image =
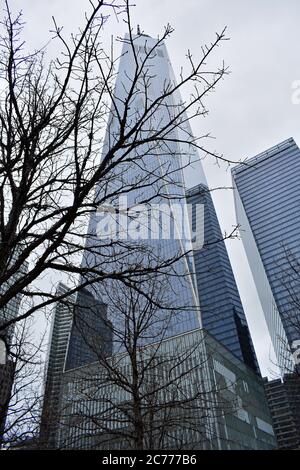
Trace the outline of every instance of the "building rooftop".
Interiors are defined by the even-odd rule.
[[[232,174],[235,175],[244,171],[268,158],[272,157],[283,150],[293,146],[297,145],[293,138],[289,138],[262,152],[250,158],[246,158],[243,163],[238,164],[232,168]]]

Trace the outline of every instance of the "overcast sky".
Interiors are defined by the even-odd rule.
[[[256,154],[292,136],[300,145],[300,105],[292,103],[293,83],[300,79],[300,0],[134,0],[136,5],[132,10],[133,25],[139,24],[143,31],[152,36],[160,34],[165,24],[170,23],[176,30],[166,44],[177,77],[188,48],[196,57],[202,44],[214,40],[214,33],[227,25],[230,38],[217,53],[216,60],[224,59],[231,71],[207,103],[211,114],[203,121],[199,121],[192,126],[195,136],[210,131],[217,139],[209,143],[209,148],[218,151],[234,161]],[[83,12],[89,8],[89,0],[10,0],[13,10],[23,9],[24,18],[27,22],[26,37],[29,47],[38,47],[49,39],[52,14],[60,24],[65,26],[66,32],[74,31],[83,21]],[[236,240],[227,243],[230,256],[263,375],[271,375],[274,368],[271,352],[271,343],[241,242]],[[235,224],[235,218],[232,191],[224,190],[212,193],[222,229],[230,231]],[[226,166],[216,166],[213,162],[206,160],[204,166],[210,187],[231,186],[230,172]],[[123,22],[112,19],[104,33],[103,42],[108,45],[111,35],[122,36],[125,30]]]

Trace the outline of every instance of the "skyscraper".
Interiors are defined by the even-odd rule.
[[[48,350],[47,367],[45,375],[45,385],[40,437],[41,445],[48,448],[55,448],[59,422],[62,375],[64,371],[97,361],[98,354],[111,354],[111,335],[109,324],[106,320],[106,306],[93,298],[92,294],[83,289],[76,295],[70,295],[64,300],[57,302],[52,320]],[[66,293],[68,289],[64,284],[60,283],[57,289],[57,298]]]
[[[265,378],[265,388],[269,406],[273,420],[275,433],[277,440],[279,449],[300,449],[300,378],[298,374],[291,373],[293,374],[286,374],[282,379],[273,380],[269,381]]]
[[[107,214],[96,213],[91,216],[83,265],[107,269],[109,259],[113,275],[121,268],[128,270],[131,266],[148,267],[159,255],[161,259],[177,258],[178,252],[182,254],[172,267],[170,282],[166,285],[162,274],[152,294],[168,295],[171,316],[165,322],[167,329],[165,336],[148,334],[142,345],[129,330],[118,328],[118,336],[127,341],[127,349],[118,350],[114,341],[113,353],[106,364],[92,364],[65,372],[62,396],[65,411],[59,433],[62,445],[68,448],[99,449],[132,448],[139,436],[147,449],[149,435],[151,440],[163,429],[167,438],[159,443],[164,448],[182,448],[183,442],[190,448],[247,449],[274,448],[274,437],[261,379],[257,373],[257,364],[243,311],[210,196],[203,195],[203,187],[207,191],[207,185],[198,154],[192,147],[184,143],[187,135],[192,136],[187,116],[183,115],[184,126],[174,125],[169,143],[152,148],[145,143],[139,154],[133,152],[129,163],[120,165],[119,173],[107,185],[100,181],[96,192],[99,202],[102,194],[111,188],[116,195],[128,187],[126,206],[118,206],[120,212],[128,216],[128,209],[137,208],[143,200],[150,200],[152,205],[159,205],[159,213],[152,220],[161,222],[160,217],[167,213],[171,224],[170,232],[177,235],[181,224],[188,228],[183,237],[168,235],[160,230],[157,238],[153,236],[153,225],[149,228],[139,214],[131,214],[136,231],[144,230],[142,239],[142,257],[138,250],[140,242],[124,240],[124,224],[119,221],[116,248],[112,251],[110,242],[115,235],[114,229],[107,230],[102,222]],[[107,129],[104,156],[120,131],[120,117],[136,64],[157,42],[144,34],[133,38],[134,51],[129,41],[125,39],[114,94],[115,99]],[[134,126],[135,118],[145,107],[145,99],[153,104],[163,91],[175,83],[165,44],[161,44],[149,59],[150,80],[142,79],[147,85],[146,97],[138,84],[129,106],[129,124]],[[104,282],[92,286],[93,292],[108,305],[108,316],[115,330],[118,322],[117,307],[128,299],[119,294],[123,283]],[[168,103],[160,108],[140,132],[147,138],[147,133],[171,119],[175,106],[181,101],[168,96]],[[201,211],[196,210],[199,204],[204,205],[207,227],[203,242],[213,240],[216,249],[208,249],[201,256]],[[195,207],[194,225],[198,222],[195,232],[189,222],[187,201]],[[145,420],[144,437],[136,431],[137,408],[142,410],[138,424]],[[199,401],[192,398],[200,391],[202,396],[209,397],[207,408],[202,400],[199,413]],[[135,325],[148,316],[143,312],[134,317]],[[164,320],[163,307],[155,311],[155,318]],[[126,247],[119,262],[118,251],[125,243]],[[218,341],[201,327],[204,319],[208,330]],[[209,277],[209,264],[216,272]],[[138,404],[134,391],[138,383]],[[108,236],[103,239],[100,226]],[[183,396],[185,407],[181,407]],[[160,229],[166,227],[158,223]],[[212,304],[212,296],[217,300]],[[116,102],[120,109],[115,110]],[[166,421],[165,416],[173,418]]]
[[[119,219],[117,225],[119,230],[117,236],[125,236],[126,249],[120,258],[126,269],[138,262],[140,267],[145,267],[145,271],[152,265],[161,263],[181,254],[183,256],[171,265],[172,276],[165,275],[165,283],[169,278],[172,285],[164,290],[164,302],[174,309],[168,321],[168,337],[201,327],[197,287],[192,275],[194,262],[192,255],[184,255],[190,247],[190,236],[185,194],[185,176],[183,170],[189,160],[199,160],[193,149],[185,148],[186,136],[182,139],[180,126],[172,126],[160,143],[154,144],[154,149],[147,143],[141,145],[131,156],[131,161],[118,166],[108,184],[100,181],[96,193],[99,201],[104,192],[110,191],[116,195],[111,202],[119,208],[120,204],[118,193],[125,193],[127,206],[123,211],[132,210],[131,215],[125,221],[129,223],[124,230]],[[109,150],[120,130],[120,122],[118,116],[122,114],[127,91],[130,89],[136,68],[136,58],[140,64],[158,41],[145,35],[134,36],[133,51],[128,36],[124,40],[114,94],[118,109],[117,113],[113,105],[108,123],[104,147],[104,153]],[[151,78],[151,86],[133,93],[129,102],[130,114],[127,120],[127,127],[134,125],[135,117],[147,106],[146,102],[153,102],[175,83],[172,69],[165,44],[161,43],[155,52],[147,60],[151,71],[150,75],[143,78],[146,84]],[[102,250],[98,239],[101,235],[99,228],[106,216],[101,210],[92,214],[88,230],[89,236],[83,263],[89,266],[103,265],[113,271],[119,266],[118,249],[109,250],[105,246],[108,240],[104,240]],[[159,106],[145,121],[144,127],[139,131],[142,135],[167,125],[170,115],[178,104],[173,96],[167,93]],[[108,304],[109,318],[113,323],[116,313],[110,307],[105,290],[111,291],[111,284],[103,282],[98,289],[99,299]],[[143,234],[140,243],[130,237],[132,233],[131,228],[139,227]],[[145,201],[151,201],[143,212],[134,213],[134,208],[138,208]],[[184,236],[178,236],[178,226],[186,229]],[[161,318],[170,316],[167,310],[161,309]],[[170,231],[170,237],[163,232],[166,225]],[[189,129],[187,118],[183,116],[185,127]],[[107,267],[107,259],[114,260],[111,266]],[[153,226],[155,221],[159,227],[157,234]],[[158,207],[157,213],[153,215],[154,206]],[[152,210],[149,219],[147,210]],[[132,186],[136,189],[123,190]],[[202,172],[199,161],[198,170]],[[175,200],[177,205],[176,211],[174,207]],[[140,249],[142,243],[144,252]]]
[[[57,302],[52,319],[50,335],[49,336],[48,355],[46,363],[44,390],[43,405],[40,429],[40,442],[42,447],[50,448],[54,448],[58,424],[59,406],[61,379],[65,364],[69,338],[71,330],[72,320],[72,303],[75,299],[74,295],[65,302]],[[64,284],[59,284],[56,293],[58,297],[68,292],[68,288]]]
[[[204,247],[194,251],[195,271],[200,302],[200,307],[203,327],[242,361],[254,370],[258,372],[258,366],[249,330],[225,244],[209,189],[205,184],[200,184],[187,191],[187,201],[193,208],[192,224],[197,224],[197,214],[195,209],[197,204],[202,204],[204,209]]]
[[[20,304],[22,295],[18,294],[10,300],[4,308],[0,310],[0,326],[4,325],[7,322],[17,317],[19,312]],[[4,293],[19,279],[27,272],[28,267],[28,263],[26,261],[20,270],[10,278],[7,282],[3,283],[0,287],[0,295]],[[6,342],[8,347],[12,339],[14,331],[14,326],[12,323],[8,328],[0,329],[0,337],[4,338],[5,342]],[[15,257],[13,255],[13,260]]]
[[[179,252],[183,253],[191,248],[192,230],[205,228],[204,243],[212,244],[203,250],[201,245],[173,265],[179,277],[172,276],[172,292],[169,305],[180,306],[170,322],[168,336],[186,332],[203,326],[237,356],[254,370],[258,370],[258,366],[241,302],[211,197],[208,190],[205,176],[197,151],[185,142],[192,133],[189,121],[184,113],[183,120],[184,124],[173,128],[170,137],[175,140],[151,152],[145,145],[140,152],[143,156],[136,165],[132,154],[133,162],[122,167],[122,175],[110,184],[114,191],[134,182],[144,175],[146,182],[145,186],[128,192],[127,207],[138,206],[139,202],[148,199],[164,208],[165,213],[169,210],[172,226],[170,232],[175,234],[177,225],[188,227],[183,237],[166,239],[162,232],[156,240],[152,238],[153,233],[151,229],[146,233],[147,239],[144,243],[166,260]],[[161,44],[149,61],[151,65],[151,85],[147,91],[147,99],[153,101],[161,95],[163,88],[176,82],[165,44]],[[135,59],[129,43],[125,41],[116,82],[115,93],[121,114],[131,78],[130,72],[135,70]],[[146,35],[134,36],[134,49],[141,61],[144,57],[157,41]],[[181,102],[180,97],[170,96],[166,107],[159,109],[151,126],[160,126],[168,119],[170,110]],[[112,112],[107,130],[105,146],[105,153],[119,131],[119,121],[116,117],[116,113]],[[99,244],[97,237],[97,225],[101,219],[98,213],[90,218],[88,248]],[[205,206],[204,220],[196,220],[195,214],[192,228],[188,216],[188,204]],[[133,114],[141,112],[145,105],[145,96],[141,91],[135,95],[130,104]],[[87,250],[84,261],[88,265],[101,264],[101,256],[96,260],[95,249]],[[104,190],[100,183],[97,193],[100,199]],[[189,271],[189,276],[183,281],[181,273]],[[99,295],[105,299],[105,294],[99,285]],[[190,309],[180,310],[181,305],[191,305]],[[170,196],[169,200],[160,196],[162,192]],[[174,213],[174,200],[180,210]],[[112,312],[111,322],[116,312]],[[130,257],[127,264],[133,261]]]
[[[289,139],[233,168],[232,175],[236,187],[235,200],[237,219],[241,227],[241,235],[258,293],[280,368],[283,370],[292,368],[291,358],[287,351],[300,336],[300,326],[299,309],[296,304],[300,291],[299,275],[295,272],[295,263],[299,262],[300,246],[300,151],[293,139]]]

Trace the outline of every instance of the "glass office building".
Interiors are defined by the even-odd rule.
[[[60,414],[60,399],[62,378],[64,371],[83,366],[95,362],[101,354],[111,355],[111,331],[106,320],[106,306],[94,298],[89,291],[82,289],[77,295],[73,294],[63,300],[56,303],[55,309],[52,320],[46,364],[43,407],[42,412],[40,434],[40,442],[42,447],[55,448]],[[55,296],[59,297],[67,293],[70,289],[60,282]]]
[[[238,222],[241,226],[241,234],[248,259],[272,340],[279,366],[283,370],[292,368],[291,358],[287,351],[300,336],[300,328],[299,308],[296,303],[300,293],[299,273],[295,272],[295,268],[299,262],[300,245],[300,150],[293,139],[289,139],[263,152],[232,169],[232,176],[236,187],[235,196],[235,203]]]
[[[71,330],[68,343],[68,348],[66,356],[65,370],[71,369],[95,362],[103,356],[111,356],[112,340],[112,332],[109,321],[107,319],[107,306],[98,300],[94,298],[88,290],[83,289],[78,292],[75,305]]]
[[[200,301],[201,314],[203,327],[238,358],[254,370],[258,372],[258,365],[246,319],[231,265],[210,192],[206,185],[201,184],[187,191],[187,201],[194,207],[192,221],[193,226],[197,224],[197,213],[195,209],[197,204],[202,204],[204,208],[204,248],[194,251],[195,270]]]
[[[154,266],[178,256],[182,258],[174,262],[168,272],[164,269],[165,275],[157,279],[158,285],[165,284],[162,303],[173,308],[172,314],[166,309],[161,309],[160,315],[168,324],[168,337],[198,328],[201,324],[197,287],[193,279],[193,257],[185,254],[189,246],[190,240],[188,217],[186,204],[184,175],[182,169],[186,163],[184,159],[193,159],[192,151],[183,151],[184,144],[178,144],[180,130],[175,126],[160,143],[141,144],[130,156],[131,161],[118,166],[111,177],[108,186],[99,185],[96,192],[99,202],[106,191],[117,193],[111,200],[111,204],[119,207],[120,200],[117,194],[124,191],[124,187],[132,185],[136,188],[125,193],[127,207],[139,210],[139,205],[145,201],[152,201],[144,206],[144,212],[138,214],[138,223],[144,230],[141,241],[132,240],[130,230],[122,232],[118,221],[118,235],[121,239],[125,232],[125,255],[120,255],[122,246],[109,251],[106,247],[107,239],[103,240],[102,247],[98,228],[106,214],[99,211],[91,217],[88,233],[87,250],[83,261],[84,265],[97,265],[109,270],[118,269],[118,259],[121,259],[120,270],[125,262],[129,269],[136,265],[148,269],[150,265]],[[161,44],[156,52],[148,61],[151,78],[151,85],[147,90],[147,95],[143,89],[143,78],[138,86],[142,91],[135,91],[129,104],[130,112],[127,121],[128,128],[134,126],[136,120],[145,107],[145,100],[151,103],[162,94],[164,89],[175,83],[172,69],[165,44]],[[122,115],[126,92],[130,87],[135,64],[135,58],[130,44],[125,41],[119,66],[114,95],[118,104],[118,113]],[[138,139],[145,137],[151,132],[166,125],[175,106],[181,101],[168,95],[146,121],[139,131]],[[120,134],[120,123],[112,106],[104,147],[104,154],[113,145],[115,136]],[[156,40],[145,35],[134,37],[135,52],[140,62],[145,59],[145,54],[156,44]],[[110,318],[113,323],[116,318],[116,311],[110,307],[107,297],[113,289],[118,289],[118,282],[105,281],[99,286],[98,295],[108,305]],[[178,236],[178,226],[186,229],[184,236]],[[108,267],[107,258],[117,260]],[[153,289],[147,282],[144,289]],[[128,223],[134,224],[134,214]],[[119,282],[120,290],[125,287]],[[166,233],[169,229],[170,237]],[[141,222],[142,216],[145,223]]]
[[[198,153],[182,142],[192,133],[187,118],[183,116],[184,126],[174,126],[171,142],[153,147],[144,144],[131,156],[130,163],[119,165],[108,185],[100,182],[97,189],[97,201],[101,206],[101,197],[109,191],[116,192],[110,203],[120,209],[118,194],[127,186],[135,186],[127,192],[127,208],[135,208],[146,199],[152,203],[146,209],[158,205],[159,237],[153,238],[153,226],[148,226],[145,219],[131,218],[146,235],[142,240],[143,250],[140,257],[139,242],[122,238],[124,225],[119,222],[117,242],[112,250],[109,236],[102,238],[98,227],[106,216],[99,211],[91,216],[83,266],[100,266],[103,271],[147,267],[159,258],[167,260],[177,255],[183,255],[172,265],[172,276],[167,272],[158,277],[159,282],[149,294],[160,295],[173,307],[170,318],[161,307],[156,314],[167,326],[167,334],[163,337],[149,334],[138,351],[139,367],[148,364],[140,378],[139,391],[148,386],[146,376],[154,372],[155,382],[159,384],[159,402],[164,409],[158,407],[159,428],[163,428],[162,417],[168,415],[168,384],[171,371],[175,369],[184,382],[182,390],[185,404],[199,387],[210,400],[205,412],[201,401],[201,416],[196,415],[197,404],[190,402],[191,426],[197,432],[187,435],[178,406],[174,415],[179,423],[172,431],[182,443],[183,434],[188,448],[251,449],[273,448],[275,444],[271,422],[247,325],[228,257],[210,195],[202,191],[207,185]],[[116,433],[120,422],[123,432],[130,421],[133,401],[131,387],[123,386],[112,374],[106,375],[107,368],[97,363],[66,371],[63,375],[62,400],[66,408],[59,433],[60,447],[101,449],[101,413],[103,427]],[[163,89],[175,80],[165,45],[161,44],[151,59],[151,84],[146,98],[153,103]],[[107,280],[89,287],[108,307],[108,318],[112,322],[114,332],[118,326],[118,308],[128,301],[121,282]],[[125,41],[121,57],[114,95],[122,113],[122,106],[131,82],[130,75],[135,67],[133,52]],[[114,334],[112,356],[108,358],[108,367],[111,362],[117,376],[127,375],[130,384],[133,379],[131,350],[119,349]],[[170,110],[175,106],[175,99],[169,98],[168,105],[161,107],[157,115],[145,124],[145,136],[170,118]],[[134,125],[136,114],[144,111],[144,93],[136,92],[129,107],[128,127]],[[105,141],[105,152],[109,149],[120,131],[113,104]],[[154,43],[154,39],[141,35],[134,38],[135,50],[141,60]],[[171,237],[166,237],[161,217],[166,211],[169,215]],[[182,223],[188,228],[181,237],[172,236]],[[181,380],[179,376],[171,385],[178,392]],[[190,206],[195,206],[194,222],[190,224]],[[209,249],[203,251],[202,242],[214,242]],[[158,375],[159,363],[164,365],[164,376]],[[148,400],[143,398],[145,406],[142,415],[147,416]],[[123,438],[120,447],[127,449],[128,440]],[[203,432],[204,439],[197,443],[196,435]],[[97,418],[90,429],[89,416]],[[121,409],[125,404],[126,418],[124,421]],[[125,337],[125,329],[120,328],[120,337]],[[107,442],[105,448],[113,448],[113,442]],[[161,448],[168,448],[169,443],[165,441]],[[84,382],[85,394],[79,390]],[[178,404],[172,393],[172,402]],[[109,411],[103,404],[109,402]],[[180,104],[180,97],[176,97],[176,102]],[[73,416],[81,416],[78,422]],[[214,403],[219,405],[213,411]]]
[[[0,326],[12,320],[18,316],[20,312],[21,296],[22,295],[18,294],[10,300],[4,308],[0,309]],[[6,282],[0,285],[0,295],[2,295],[8,291],[11,286],[25,275],[26,275],[28,268],[28,263],[24,262],[19,272],[15,274]],[[9,345],[12,340],[14,332],[14,323],[8,327],[0,331],[0,339],[1,337],[5,338],[5,342]],[[12,262],[14,262],[18,254],[14,255]]]
[[[163,145],[152,152],[148,147],[144,146],[139,150],[141,157],[137,164],[133,161],[130,166],[122,165],[121,172],[110,184],[111,188],[117,192],[125,182],[132,183],[144,175],[147,186],[128,193],[128,206],[135,205],[148,198],[152,204],[167,204],[166,200],[154,195],[162,192],[161,188],[164,184],[164,193],[170,196],[170,207],[174,201],[182,207],[183,223],[189,227],[183,239],[165,239],[161,232],[159,240],[153,240],[150,233],[147,243],[153,252],[167,259],[190,248],[194,232],[203,237],[202,242],[213,243],[209,248],[201,249],[202,244],[196,249],[194,244],[190,255],[182,258],[174,265],[178,278],[172,275],[169,304],[179,309],[173,315],[168,327],[168,336],[180,334],[203,326],[234,354],[257,372],[258,366],[243,309],[211,197],[207,188],[207,183],[198,153],[195,149],[184,142],[192,133],[187,116],[183,115],[184,124],[173,129],[170,137],[174,138],[167,147]],[[148,99],[153,100],[159,96],[167,83],[175,83],[174,75],[165,45],[161,44],[157,52],[151,59],[151,82]],[[120,115],[130,80],[130,70],[134,70],[135,64],[133,54],[129,46],[125,41],[119,67],[115,93],[120,104]],[[94,263],[100,265],[102,261],[93,245],[99,246],[97,235],[97,225],[101,216],[95,214],[91,217],[89,229],[88,249],[83,262],[89,265]],[[169,99],[168,106],[160,108],[150,126],[163,125],[169,117],[169,106],[182,102],[178,95]],[[147,50],[154,45],[155,40],[145,35],[141,35],[134,38],[136,54],[143,59]],[[119,133],[119,122],[112,111],[107,131],[105,146],[106,151],[113,142],[114,136]],[[191,222],[188,205],[201,205],[205,206],[205,219]],[[144,93],[137,93],[131,105],[133,123],[135,114],[144,109]],[[104,188],[99,185],[97,192],[99,199],[104,192]],[[105,298],[103,287],[99,285],[99,296]],[[110,314],[110,320],[114,322],[114,310]],[[188,305],[192,308],[180,309],[181,305]],[[178,221],[175,214],[173,220],[175,226]],[[183,281],[181,273],[188,273]],[[135,259],[128,257],[128,264]],[[204,228],[205,234],[198,233]]]

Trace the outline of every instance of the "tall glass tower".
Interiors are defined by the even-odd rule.
[[[197,224],[197,213],[195,209],[196,205],[203,204],[204,214],[204,246],[199,250],[194,250],[195,270],[200,301],[200,305],[203,327],[238,358],[254,370],[258,372],[258,365],[246,319],[225,244],[209,189],[204,183],[191,188],[187,193],[188,202],[193,208],[192,224]]]
[[[289,344],[292,348],[293,341],[299,339],[300,327],[299,309],[296,304],[300,294],[299,274],[294,273],[295,263],[299,263],[300,245],[300,150],[292,138],[281,143],[235,167],[232,171],[233,180],[236,187],[235,196],[235,203],[238,222],[241,226],[241,234],[249,263],[260,299],[279,365],[282,370],[288,369],[292,366],[290,356],[287,351]]]
[[[185,192],[185,182],[182,168],[187,165],[185,159],[198,159],[191,150],[184,149],[184,144],[179,143],[179,133],[184,131],[174,125],[160,141],[142,144],[130,154],[130,162],[118,166],[106,187],[100,182],[96,192],[100,205],[102,195],[108,192],[117,194],[109,202],[119,208],[121,204],[118,194],[124,192],[124,187],[132,188],[126,192],[126,204],[131,214],[126,220],[130,226],[141,230],[141,240],[127,239],[132,233],[130,228],[123,229],[119,220],[117,224],[120,240],[124,235],[127,249],[125,256],[120,255],[121,251],[114,251],[114,256],[117,261],[108,268],[107,260],[112,252],[105,248],[108,240],[104,239],[101,247],[101,235],[99,227],[107,215],[100,210],[92,215],[88,230],[89,236],[83,264],[103,266],[112,270],[116,269],[119,259],[129,267],[137,265],[145,268],[178,257],[177,261],[172,264],[172,275],[159,278],[159,282],[166,282],[163,303],[173,308],[171,317],[166,309],[161,309],[161,316],[166,318],[168,323],[168,336],[184,333],[201,327],[197,286],[193,278],[193,255],[184,255],[190,247],[190,238]],[[128,105],[129,115],[126,122],[127,130],[134,127],[144,109],[165,93],[165,97],[153,113],[145,119],[145,123],[138,131],[138,139],[147,139],[148,133],[166,126],[180,100],[166,93],[167,88],[176,84],[165,44],[161,44],[147,61],[148,78],[141,74]],[[136,68],[136,60],[141,64],[145,57],[156,44],[156,40],[145,35],[134,36],[134,51],[126,36],[124,43],[114,92],[115,102],[119,104],[117,112],[112,105],[104,146],[104,155],[112,147],[116,135],[120,135],[120,118],[124,110],[124,105],[131,86]],[[115,311],[110,309],[106,294],[118,284],[110,285],[108,282],[99,285],[98,295],[108,305],[110,321],[114,322]],[[186,231],[184,236],[178,236],[178,231],[184,226]],[[148,204],[140,208],[144,201],[152,201]],[[150,85],[144,86],[151,75]],[[140,249],[141,243],[145,249],[143,254]],[[169,229],[170,236],[166,235]]]
[[[111,268],[113,281],[104,281],[89,287],[108,307],[108,317],[113,326],[113,350],[107,364],[112,363],[118,377],[128,376],[129,380],[135,380],[131,361],[147,367],[138,375],[139,393],[145,417],[150,403],[162,403],[163,409],[150,406],[151,416],[150,421],[155,423],[155,429],[166,427],[162,420],[164,414],[172,416],[172,440],[175,434],[181,448],[186,441],[189,448],[268,448],[273,445],[273,432],[266,404],[261,378],[257,373],[257,363],[233,275],[199,157],[192,147],[183,142],[192,134],[186,115],[160,140],[148,143],[149,133],[164,127],[174,116],[174,107],[180,105],[180,97],[171,97],[167,94],[158,108],[137,131],[146,141],[129,155],[129,162],[117,166],[108,184],[100,181],[96,191],[96,201],[101,208],[90,218],[83,266],[100,266],[103,272]],[[131,386],[124,386],[107,372],[107,368],[97,364],[67,371],[64,375],[65,383],[62,400],[67,410],[63,428],[59,439],[66,448],[77,446],[84,448],[125,448],[130,445],[130,437],[110,442],[112,435],[117,436],[118,430],[131,429],[131,417],[134,401]],[[142,115],[146,104],[154,103],[175,81],[165,45],[161,44],[155,53],[151,53],[147,69],[149,81],[144,74],[137,83],[128,103],[128,96],[133,83],[133,70],[157,42],[146,35],[134,36],[134,48],[125,40],[120,62],[106,136],[103,158],[112,147],[115,138],[124,132],[123,108],[125,100],[128,104],[126,128],[134,128],[137,115]],[[117,277],[120,271],[132,269],[140,270],[172,258],[176,260],[172,265],[171,272],[161,272],[153,291],[143,280],[138,286],[148,288],[155,301],[161,301],[155,317],[167,326],[164,336],[148,334],[141,343],[127,327],[128,322],[118,325],[118,309],[128,302],[121,282]],[[171,401],[177,405],[173,412],[168,403],[168,390],[166,386],[175,369],[184,379],[184,388],[181,393],[178,380],[171,381]],[[195,390],[201,390],[200,418],[190,400]],[[149,400],[144,391],[152,387],[153,379],[159,384],[160,392]],[[186,412],[191,411],[192,432],[184,442],[181,435],[186,435]],[[203,430],[205,443],[192,444],[199,429]],[[78,426],[73,418],[82,409],[86,410],[84,420]],[[103,417],[104,428],[90,421],[89,416]],[[138,313],[134,320],[140,326],[140,317],[149,318],[134,305]],[[180,408],[178,398],[178,391],[189,408]],[[119,193],[123,194],[126,188],[126,204],[120,204]],[[202,253],[202,244],[211,241],[213,245]],[[175,442],[165,445],[160,441],[162,448],[177,448]],[[150,202],[145,212],[139,208],[145,200]],[[108,229],[109,223],[114,221],[114,216],[118,221],[117,227]],[[202,395],[208,397],[209,404],[205,412]],[[140,231],[143,236],[131,239],[127,236]],[[138,360],[130,351],[138,345]],[[166,301],[172,313],[169,318],[164,306]],[[156,433],[149,424],[152,444]],[[123,349],[118,347],[127,334],[128,342],[123,341]],[[179,424],[174,426],[173,417],[179,417]],[[125,222],[119,219],[119,213],[126,215]],[[113,194],[108,201],[102,195]],[[163,375],[159,372],[162,364]]]
[[[77,295],[73,294],[64,301],[57,301],[52,319],[45,373],[44,396],[40,432],[40,442],[42,447],[55,448],[57,437],[57,431],[59,423],[61,390],[63,373],[68,370],[83,366],[95,362],[100,354],[111,355],[111,332],[109,328],[109,324],[106,320],[106,306],[94,298],[89,291],[82,289]],[[60,283],[57,288],[57,297],[67,293],[68,289],[64,284]]]
[[[172,276],[170,294],[170,304],[175,307],[187,305],[191,308],[179,309],[168,324],[168,337],[188,332],[203,326],[237,357],[257,372],[258,367],[246,320],[226,249],[222,236],[199,156],[196,150],[184,142],[192,133],[187,116],[183,117],[184,125],[175,126],[170,133],[171,141],[153,151],[146,145],[139,151],[142,156],[135,161],[135,154],[129,166],[124,165],[110,186],[117,192],[122,189],[122,185],[139,181],[141,177],[145,177],[145,186],[128,192],[127,206],[136,206],[145,199],[151,200],[151,204],[163,204],[165,211],[168,203],[175,232],[177,224],[188,226],[183,238],[171,237],[167,240],[161,232],[159,238],[154,240],[150,229],[147,233],[147,245],[157,254],[166,259],[192,248],[189,255],[180,259],[174,266],[179,278]],[[147,99],[142,92],[134,94],[130,108],[132,112],[132,121],[128,125],[134,125],[134,117],[145,108],[145,98],[152,102],[171,84],[175,83],[174,75],[165,45],[161,44],[156,53],[151,57],[151,85],[147,91]],[[119,114],[122,115],[122,107],[132,80],[129,72],[135,69],[135,59],[130,46],[125,40],[116,83],[115,94],[120,104]],[[98,246],[97,228],[101,215],[95,214],[90,218],[88,248],[83,262],[89,265],[102,263],[93,247],[93,243]],[[181,102],[180,96],[167,98],[166,107],[162,106],[157,115],[145,126],[148,131],[155,126],[162,126],[170,117],[170,109]],[[147,36],[141,35],[134,38],[135,52],[140,60],[144,59],[145,55],[157,41]],[[106,135],[105,152],[109,149],[120,130],[116,112],[112,111]],[[203,250],[201,244],[197,247],[191,243],[195,229],[205,230],[203,242],[213,244]],[[202,205],[205,211],[204,220],[196,220],[195,213],[192,225],[188,208],[193,206]],[[100,201],[104,190],[100,183],[97,193]],[[174,212],[171,206],[174,200],[181,210]],[[169,200],[155,195],[163,193],[170,196]],[[109,304],[99,286],[99,295]],[[112,311],[110,320],[114,322]],[[129,256],[128,264],[133,261]],[[178,220],[178,212],[182,218]],[[185,272],[185,280],[181,279]]]

